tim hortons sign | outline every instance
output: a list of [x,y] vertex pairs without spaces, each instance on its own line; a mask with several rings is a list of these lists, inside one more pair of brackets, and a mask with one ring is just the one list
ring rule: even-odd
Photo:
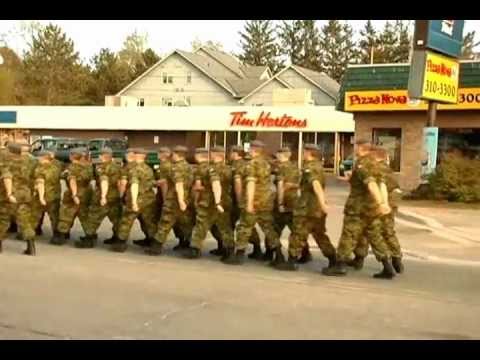
[[262,111],[258,117],[249,117],[247,111],[239,111],[237,112],[231,112],[230,127],[239,127],[262,128],[306,128],[308,125],[307,119],[299,119],[294,117],[287,114],[283,114],[282,116],[272,116],[270,112]]

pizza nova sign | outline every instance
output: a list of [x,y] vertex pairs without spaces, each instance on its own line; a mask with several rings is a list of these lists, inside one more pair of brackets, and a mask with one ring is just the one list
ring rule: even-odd
[[[428,105],[426,101],[409,99],[407,90],[377,90],[373,91],[350,91],[345,93],[345,111],[349,112],[366,111],[394,111],[417,110],[424,110],[428,109]],[[438,110],[476,110],[480,109],[480,88],[460,88],[458,91],[458,104],[438,104]]]

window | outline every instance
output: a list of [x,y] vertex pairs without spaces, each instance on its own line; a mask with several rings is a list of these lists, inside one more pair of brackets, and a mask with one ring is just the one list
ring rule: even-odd
[[138,105],[142,107],[144,106],[144,98],[140,98],[139,101]]
[[187,84],[191,84],[192,80],[192,74],[190,70],[188,73],[187,71],[187,78],[186,82]]
[[317,133],[317,144],[320,148],[323,160],[323,164],[325,168],[333,169],[335,161],[335,133]]
[[256,139],[257,135],[257,132],[253,132],[243,131],[241,133],[241,143],[249,143]]
[[173,76],[168,76],[168,82],[169,84],[173,84]]
[[211,147],[218,146],[224,146],[225,133],[220,131],[214,131],[210,132],[210,145]]
[[167,73],[163,73],[162,76],[164,85],[165,84],[167,84],[168,78]]
[[389,157],[390,167],[396,172],[400,172],[401,162],[401,150],[402,130],[397,128],[398,129],[373,129],[373,137],[375,145],[383,147],[388,153]]
[[173,106],[173,99],[170,97],[162,97],[162,106]]
[[462,155],[462,156],[474,159],[480,159],[480,129],[468,128],[450,128],[448,129],[439,129],[438,153],[437,158],[437,163],[440,163],[444,155],[450,153],[455,152]]

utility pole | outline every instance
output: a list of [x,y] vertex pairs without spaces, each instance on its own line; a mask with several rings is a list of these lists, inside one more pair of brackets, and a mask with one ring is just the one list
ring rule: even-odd
[[435,127],[437,111],[437,102],[433,101],[429,101],[428,104],[428,127]]

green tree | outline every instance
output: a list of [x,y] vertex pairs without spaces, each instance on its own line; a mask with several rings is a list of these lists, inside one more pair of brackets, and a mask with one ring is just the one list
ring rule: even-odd
[[279,26],[278,24],[276,32],[280,43],[279,50],[280,55],[284,55],[291,64],[298,65],[301,63],[302,59],[303,48],[302,39],[302,27],[301,20],[294,20],[290,21],[283,21]]
[[133,75],[133,79],[139,76],[160,60],[160,56],[158,56],[155,52],[155,51],[150,48],[149,48],[143,52],[142,57],[142,61],[138,62],[135,67],[135,71]]
[[405,63],[409,61],[411,49],[412,35],[412,31],[413,29],[411,21],[396,20],[394,25],[394,29],[396,36],[396,45],[393,50],[393,59],[392,59],[394,63]]
[[395,49],[397,45],[397,36],[396,31],[393,24],[389,21],[387,21],[384,26],[383,30],[379,36],[379,50],[374,56],[374,63],[395,63]]
[[278,44],[276,43],[274,23],[270,20],[253,20],[245,22],[244,30],[239,33],[241,38],[240,43],[243,52],[238,56],[245,64],[252,65],[262,66],[266,65],[274,72],[278,71],[282,64],[279,58],[279,51]]
[[375,53],[379,52],[379,37],[377,33],[370,20],[369,19],[366,23],[364,28],[360,31],[359,52],[359,62],[365,64],[369,64],[373,63]]
[[89,81],[89,69],[80,62],[79,55],[75,50],[73,41],[67,37],[60,27],[50,24],[33,35],[24,56],[23,79],[23,86],[26,104],[47,105],[76,105],[88,103],[85,96]]
[[321,31],[320,50],[323,61],[323,71],[336,81],[340,82],[343,75],[348,64],[358,62],[358,51],[355,43],[353,40],[353,30],[348,24],[335,20],[329,20],[327,24],[322,27]]
[[145,68],[144,55],[146,48],[148,36],[145,34],[140,34],[135,31],[133,33],[127,36],[123,43],[122,49],[120,50],[118,54],[120,61],[124,63],[128,68],[132,79],[136,77],[141,70]]
[[204,42],[202,41],[197,37],[191,43],[192,51],[194,52],[203,47],[211,50],[220,51],[224,51],[224,48],[222,43],[210,40]]
[[0,105],[12,105],[21,104],[22,92],[21,82],[22,72],[22,61],[14,51],[5,46],[0,48]]
[[465,59],[470,60],[475,58],[474,48],[475,44],[475,31],[471,31],[464,35],[463,40],[461,59]]
[[303,50],[301,56],[300,62],[297,64],[309,69],[318,71],[322,71],[322,59],[320,49],[320,33],[316,26],[315,20],[301,20],[300,24],[301,26],[301,35],[300,39],[302,46]]

